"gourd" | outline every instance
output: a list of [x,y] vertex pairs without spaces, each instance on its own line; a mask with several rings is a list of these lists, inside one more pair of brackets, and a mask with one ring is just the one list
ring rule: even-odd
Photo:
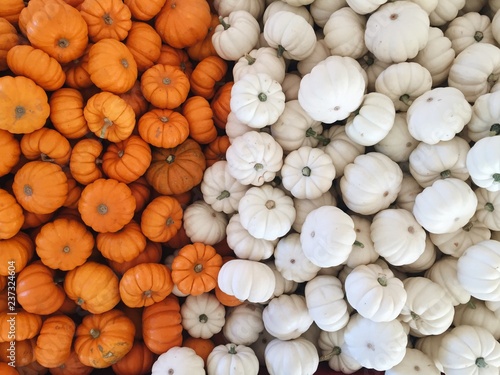
[[261,332],[265,331],[262,315],[264,305],[257,303],[243,302],[241,305],[228,309],[226,316],[226,321],[222,329],[224,337],[232,343],[239,345],[251,345],[257,341]]
[[499,205],[498,200],[500,196],[500,192],[493,192],[488,190],[484,188],[479,188],[474,191],[478,200],[478,203],[475,215],[478,221],[485,225],[489,229],[493,231],[500,231],[500,220],[499,216],[500,210],[498,209]]
[[312,374],[317,370],[319,363],[319,358],[316,347],[309,340],[302,338],[298,338],[284,341],[276,338],[269,342],[265,349],[265,365],[270,375],[287,374],[293,375]]
[[500,96],[500,92],[496,91],[495,92],[483,94],[477,98],[472,106],[472,115],[471,119],[467,125],[467,134],[473,141],[477,141],[482,138],[500,134],[500,125],[498,124],[500,120],[500,114],[497,107],[493,104]]
[[497,341],[500,337],[500,320],[493,311],[486,307],[485,301],[483,301],[473,298],[472,298],[466,303],[455,306],[455,311],[453,323],[455,327],[463,325],[466,325],[482,327],[486,329],[494,336]]
[[451,256],[444,256],[433,264],[424,274],[425,277],[440,285],[446,290],[451,299],[454,306],[467,303],[471,297],[470,293],[462,287],[458,279],[457,269],[458,259]]
[[490,18],[486,15],[482,15],[477,12],[469,12],[452,20],[448,25],[445,31],[445,36],[449,38],[452,42],[452,47],[455,51],[457,55],[467,47],[475,43],[486,43],[495,44],[492,31]]
[[300,233],[303,224],[307,216],[312,210],[320,207],[326,205],[337,206],[337,199],[333,192],[330,190],[321,195],[320,197],[312,199],[303,199],[293,198],[294,204],[296,211],[296,215],[294,223],[293,222],[292,227],[296,232]]
[[500,190],[500,162],[498,157],[500,150],[500,137],[496,136],[479,139],[474,145],[473,145],[467,155],[466,161],[466,165],[471,177],[472,181],[478,186],[494,192]]
[[252,14],[258,20],[262,15],[264,11],[265,7],[265,0],[255,0],[242,2],[238,0],[214,0],[213,4],[214,8],[220,16],[226,16],[230,13],[235,10],[245,10]]
[[418,145],[420,143],[409,133],[405,112],[397,112],[395,116],[393,124],[388,133],[378,142],[374,146],[375,151],[379,152],[387,156],[392,160],[396,162],[407,162],[411,153]]

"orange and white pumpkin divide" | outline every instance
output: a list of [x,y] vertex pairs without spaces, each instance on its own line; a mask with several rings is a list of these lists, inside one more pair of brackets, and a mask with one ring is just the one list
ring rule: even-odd
[[0,0],[0,373],[40,375],[183,375],[414,375],[497,374],[500,370],[500,27],[500,0]]

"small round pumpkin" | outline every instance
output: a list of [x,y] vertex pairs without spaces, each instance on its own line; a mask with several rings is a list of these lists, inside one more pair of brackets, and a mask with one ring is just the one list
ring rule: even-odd
[[119,361],[112,365],[112,369],[116,375],[146,375],[151,373],[151,369],[154,361],[154,355],[142,341],[135,340],[131,350],[121,359]]
[[143,176],[133,182],[128,184],[129,187],[136,201],[136,206],[135,213],[141,212],[150,200],[151,192],[151,188]]
[[161,52],[156,64],[172,65],[180,68],[182,72],[184,72],[188,78],[189,78],[193,70],[193,63],[190,59],[187,53],[184,49],[175,48],[167,44],[163,43],[161,47]]
[[23,136],[20,143],[21,151],[28,160],[39,160],[52,162],[61,166],[68,164],[71,153],[71,147],[69,141],[61,134],[58,131],[45,127]]
[[222,80],[227,72],[228,66],[224,59],[218,56],[208,56],[198,63],[190,76],[190,83],[192,92],[196,95],[201,96],[208,100],[214,97],[217,90],[216,83]]
[[104,176],[101,168],[102,160],[99,156],[101,155],[103,148],[102,144],[99,140],[91,138],[84,138],[76,143],[72,151],[70,159],[69,168],[72,176],[77,182],[83,185],[87,185]]
[[111,38],[120,41],[126,38],[132,25],[131,14],[129,7],[120,0],[86,0],[81,3],[80,12],[88,27],[88,32],[90,40],[94,42],[107,38]]
[[51,375],[68,375],[72,374],[77,375],[75,374],[82,375],[89,375],[95,369],[91,367],[83,364],[79,359],[77,354],[73,348],[68,358],[64,362],[64,363],[59,366],[51,368],[50,371]]
[[174,236],[182,225],[183,210],[178,200],[170,196],[159,196],[151,201],[143,211],[141,217],[141,228],[142,232],[149,240],[157,242],[167,242]]
[[200,144],[207,144],[215,140],[217,136],[217,129],[214,124],[213,117],[213,112],[208,101],[201,96],[192,96],[183,103],[182,112],[189,124],[189,136]]
[[19,141],[16,139],[12,133],[5,130],[0,129],[0,147],[3,152],[2,158],[0,161],[0,177],[8,174],[19,162],[21,153]]
[[81,92],[74,88],[64,87],[53,92],[49,100],[50,110],[50,119],[55,129],[65,137],[71,139],[77,139],[82,137],[88,133],[89,131],[86,120],[83,115],[84,101]]
[[176,147],[187,139],[190,131],[188,120],[180,113],[170,109],[165,109],[155,108],[142,115],[138,121],[137,126],[139,134],[143,140],[155,147],[166,148]]
[[7,276],[12,272],[12,266],[14,269],[15,273],[18,273],[26,266],[33,256],[35,251],[33,242],[28,234],[21,231],[19,231],[16,235],[8,239],[0,240],[0,247],[2,250],[0,253],[0,275]]
[[[22,309],[17,309],[15,317],[16,326],[15,335],[15,339],[19,341],[35,338],[39,334],[42,324],[42,317],[37,314],[30,313]],[[0,313],[0,341],[11,341],[11,334],[12,336],[11,325],[12,316],[8,311]]]
[[14,196],[13,196],[4,189],[0,189],[0,240],[7,239],[14,237],[19,231],[23,225],[24,221],[24,216],[22,207],[18,204]]
[[150,20],[158,14],[165,3],[166,0],[151,0],[146,3],[140,0],[124,0],[124,2],[129,8],[133,17],[136,19],[143,21],[147,21]]
[[138,256],[133,259],[129,261],[123,262],[117,262],[108,260],[110,267],[117,273],[123,275],[126,271],[135,266],[139,264],[146,263],[159,263],[162,257],[162,251],[161,244],[157,242],[148,241],[144,250]]
[[105,258],[117,262],[121,262],[130,261],[143,252],[146,246],[146,238],[142,232],[138,223],[132,220],[118,231],[114,232],[98,233],[96,239],[96,244],[98,249]]
[[[15,340],[16,367],[20,367],[25,366],[30,364],[36,360],[34,351],[36,344],[36,338],[21,340]],[[6,341],[1,343],[0,344],[0,364],[6,364],[12,361],[10,357],[11,353],[11,341]],[[0,367],[1,374],[8,374],[8,372],[4,372],[2,367]],[[8,367],[15,368],[10,366]]]
[[162,43],[161,38],[154,28],[145,22],[133,21],[125,43],[134,57],[138,67],[138,72],[143,72],[155,64],[160,56]]
[[184,72],[178,67],[172,65],[156,64],[144,72],[141,77],[141,89],[145,98],[155,107],[173,109],[181,105],[186,100],[190,87],[190,83],[188,78]]
[[68,358],[71,353],[73,338],[76,328],[74,321],[69,317],[65,315],[52,315],[43,322],[41,329],[36,341],[35,354],[37,362],[45,367],[49,368],[61,366]]
[[4,71],[8,69],[6,57],[9,50],[18,44],[20,39],[16,29],[14,25],[10,23],[7,19],[1,17],[0,24],[0,71]]

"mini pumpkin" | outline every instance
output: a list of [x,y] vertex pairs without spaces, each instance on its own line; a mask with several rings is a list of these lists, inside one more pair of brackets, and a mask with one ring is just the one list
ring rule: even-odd
[[183,211],[181,206],[177,199],[170,196],[159,196],[152,200],[146,207],[142,213],[141,218],[141,228],[142,232],[149,240],[159,242],[167,242],[174,236],[182,225]]
[[155,64],[160,56],[162,43],[161,38],[154,28],[145,22],[133,21],[125,43],[134,57],[137,64],[138,70],[139,72],[143,72]]
[[84,0],[80,6],[80,12],[88,27],[88,32],[90,40],[94,42],[107,38],[115,39],[120,41],[126,38],[132,26],[131,12],[128,6],[121,1],[117,0]]
[[36,341],[35,354],[37,362],[47,368],[60,366],[67,360],[71,353],[73,338],[76,328],[74,321],[66,315],[52,315],[46,319],[43,323]]
[[201,96],[208,100],[214,97],[217,89],[216,84],[224,78],[228,68],[227,63],[220,56],[208,56],[198,63],[191,74],[189,80],[192,92],[196,95]]
[[177,66],[161,64],[156,64],[144,72],[141,77],[141,89],[145,98],[154,106],[160,108],[174,109],[182,104],[186,100],[190,87],[190,81],[184,72]]
[[133,220],[132,220],[118,231],[114,232],[98,233],[96,237],[96,245],[98,249],[105,258],[113,261],[120,262],[130,261],[139,255],[145,249],[146,243],[146,238],[142,232],[139,224]]
[[77,182],[83,185],[87,185],[104,176],[101,168],[102,160],[100,157],[103,149],[103,145],[99,140],[92,138],[85,138],[78,141],[73,148],[70,159],[69,168],[72,176]]
[[34,160],[36,159],[55,163],[61,166],[67,165],[70,159],[71,153],[71,147],[69,141],[61,134],[58,131],[45,127],[23,136],[20,143],[21,151],[28,160]]
[[213,112],[209,102],[201,96],[191,96],[182,104],[182,112],[189,124],[189,136],[200,144],[207,144],[215,140],[217,136],[217,129],[214,124],[213,117]]
[[14,196],[5,190],[0,188],[0,218],[1,216],[0,224],[0,240],[8,239],[14,237],[19,231],[23,225],[25,217],[24,216],[22,207],[18,204]]
[[2,150],[4,150],[5,155],[0,162],[0,176],[6,175],[18,164],[21,154],[20,145],[18,140],[14,136],[10,131],[0,129],[0,146]]
[[4,276],[8,276],[11,271],[13,266],[16,273],[18,273],[26,266],[33,256],[35,251],[33,242],[29,235],[21,231],[19,231],[16,235],[8,239],[0,240],[0,245],[2,249],[0,253],[0,259],[2,262],[0,265],[0,275]]
[[153,146],[163,148],[170,148],[178,146],[187,139],[190,131],[188,120],[180,113],[170,109],[164,109],[156,108],[150,110],[140,117],[137,124],[138,132],[142,139]]
[[88,126],[83,114],[84,100],[80,91],[76,89],[68,87],[64,87],[57,90],[52,93],[49,100],[50,110],[50,119],[55,129],[65,137],[69,139],[77,139],[82,137],[89,132]]

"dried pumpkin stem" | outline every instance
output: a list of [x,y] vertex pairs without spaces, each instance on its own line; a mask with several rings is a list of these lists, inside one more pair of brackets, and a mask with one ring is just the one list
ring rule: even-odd
[[26,113],[26,109],[22,106],[16,106],[15,109],[15,118],[18,119],[22,118]]
[[32,196],[33,192],[32,188],[31,186],[26,184],[25,186],[24,184],[23,191],[26,196]]
[[100,330],[93,328],[91,328],[89,332],[89,333],[92,337],[93,339],[97,339],[100,335]]
[[282,57],[284,52],[287,50],[281,45],[279,45],[277,49],[277,57]]
[[484,36],[482,32],[480,31],[476,31],[474,35],[474,38],[476,42],[480,42],[483,38]]
[[64,38],[60,38],[62,39],[59,39],[57,43],[58,47],[62,48],[66,48],[69,47],[70,43],[68,39]]
[[226,198],[230,197],[230,192],[226,191],[228,190],[223,190],[220,194],[216,199],[218,200],[222,200]]
[[170,216],[166,221],[166,225],[169,226],[173,224],[174,224],[174,218],[173,220]]
[[408,94],[404,94],[400,96],[399,100],[405,104],[405,105],[409,106],[411,105],[413,101],[412,100]]
[[68,246],[64,246],[63,249],[63,253],[69,253],[70,251],[70,247]]
[[495,123],[490,127],[489,136],[493,136],[500,135],[500,125],[499,123]]
[[276,207],[275,201],[272,200],[268,200],[267,202],[266,200],[265,207],[268,209],[272,209]]
[[480,357],[476,359],[475,363],[477,367],[482,368],[486,368],[488,365],[483,357]]
[[224,18],[221,16],[219,16],[219,23],[223,26],[224,30],[227,30],[231,25],[229,23],[225,22]]
[[264,168],[263,164],[259,163],[257,163],[254,165],[254,169],[257,171],[262,170]]
[[489,212],[493,212],[494,210],[495,209],[493,204],[489,202],[487,202],[484,207],[484,209],[488,211]]
[[175,159],[175,155],[170,154],[166,159],[166,162],[169,164],[173,163]]
[[335,346],[330,352],[324,355],[320,356],[319,361],[328,361],[332,358],[341,354],[342,352],[341,348],[337,346]]
[[444,179],[451,177],[451,171],[449,170],[445,170],[440,173],[441,178]]
[[236,347],[235,345],[232,345],[229,347],[228,354],[237,354]]
[[103,215],[107,214],[108,210],[108,208],[106,204],[99,204],[97,208],[97,212],[101,215]]
[[113,121],[106,117],[103,120],[104,124],[101,130],[99,138],[105,138],[106,134],[107,131],[109,127],[113,125]]
[[494,182],[500,182],[500,173],[495,173],[492,175]]
[[207,323],[208,321],[208,316],[205,314],[200,314],[199,317],[199,322],[202,323]]
[[248,65],[253,65],[256,61],[256,59],[250,55],[249,54],[245,54],[244,56],[248,63]]
[[472,229],[473,225],[472,221],[469,221],[467,224],[462,227],[463,230],[467,232],[468,232]]
[[357,240],[355,240],[353,244],[353,246],[357,246],[358,247],[363,248],[365,247],[363,243]]
[[108,25],[112,25],[113,23],[113,19],[109,13],[105,13],[107,14],[104,14],[102,18],[103,18],[105,24]]
[[194,266],[194,270],[196,273],[200,273],[203,269],[203,265],[201,264],[197,264]]

